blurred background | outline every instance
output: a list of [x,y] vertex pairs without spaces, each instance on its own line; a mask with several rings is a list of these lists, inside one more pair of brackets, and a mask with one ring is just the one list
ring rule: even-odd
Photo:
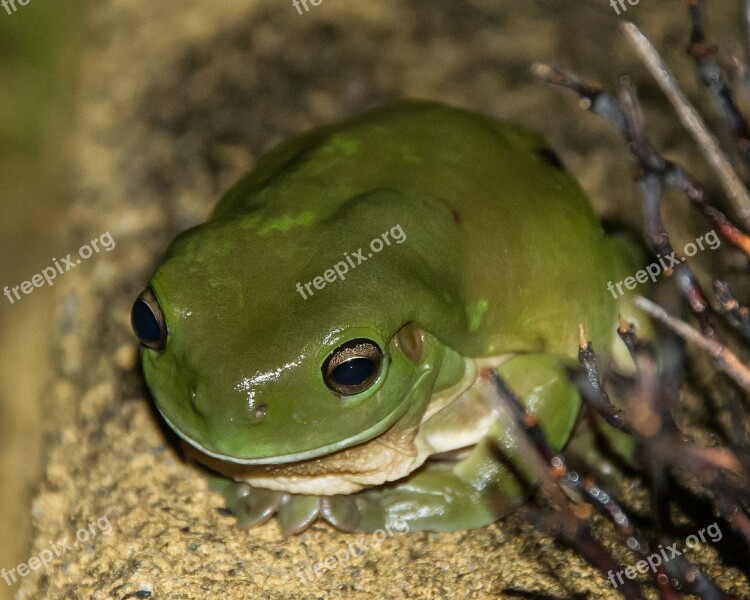
[[[76,59],[81,24],[85,21],[86,2],[54,2],[35,0],[9,14],[0,6],[0,287],[13,287],[42,270],[60,250],[59,240],[64,226],[67,198],[64,169],[65,127],[72,117],[77,64]],[[37,401],[51,381],[50,354],[54,328],[54,289],[44,286],[12,304],[3,296],[0,305],[0,540],[0,567],[10,568],[27,559],[31,515],[30,501],[40,472],[42,453],[39,405]],[[12,597],[13,589],[0,579],[0,600]]]

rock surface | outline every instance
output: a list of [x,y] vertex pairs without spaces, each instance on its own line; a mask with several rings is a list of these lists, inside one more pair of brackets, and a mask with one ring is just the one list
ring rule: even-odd
[[[617,20],[606,3],[498,1],[343,2],[328,0],[300,16],[290,3],[183,0],[179,3],[109,0],[92,7],[75,130],[70,149],[72,184],[77,200],[70,214],[71,239],[89,240],[109,230],[117,245],[88,268],[61,281],[58,380],[45,406],[47,436],[54,442],[41,492],[32,505],[37,537],[29,556],[72,543],[47,569],[35,571],[22,580],[18,599],[119,598],[351,598],[618,598],[617,593],[578,556],[538,533],[517,514],[493,526],[473,532],[397,534],[376,541],[371,536],[345,535],[319,524],[300,537],[282,539],[274,522],[249,532],[236,528],[220,497],[208,491],[200,471],[181,460],[173,437],[160,426],[143,384],[128,320],[130,306],[172,236],[205,218],[219,195],[267,149],[295,132],[397,97],[432,98],[520,121],[544,131],[587,187],[599,211],[609,216],[628,216],[634,199],[629,162],[617,139],[590,116],[577,113],[571,100],[539,87],[528,74],[534,60],[554,61],[610,82],[622,71],[643,73],[617,33]],[[682,13],[646,2],[629,10],[670,59],[684,66],[686,19]],[[707,546],[695,556],[726,590],[744,585],[735,570],[718,566],[715,550]],[[363,555],[343,560],[344,551],[358,543]],[[626,566],[634,560],[620,547],[614,556]],[[654,99],[653,87],[644,76],[643,95]],[[329,568],[315,575],[312,565],[328,562]],[[666,117],[669,109],[655,101],[657,115]],[[605,526],[601,533],[612,547],[612,532]]]

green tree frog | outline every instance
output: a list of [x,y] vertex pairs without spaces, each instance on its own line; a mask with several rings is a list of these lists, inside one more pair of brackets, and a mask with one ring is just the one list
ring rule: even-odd
[[[620,242],[605,235],[583,192],[539,135],[512,124],[436,103],[412,101],[382,108],[300,135],[269,152],[222,197],[209,221],[178,235],[132,309],[132,325],[141,342],[144,375],[162,417],[185,443],[187,453],[220,475],[215,481],[241,525],[251,526],[276,516],[283,532],[296,534],[320,517],[343,531],[371,531],[404,520],[411,530],[451,530],[480,527],[494,521],[523,499],[533,481],[492,385],[478,375],[483,367],[494,367],[538,419],[551,442],[560,448],[573,432],[581,402],[564,369],[577,357],[579,323],[603,355],[613,346],[617,315],[639,322],[628,296],[614,299],[606,285],[634,271]],[[386,232],[401,232],[403,240],[350,269],[345,278],[303,297],[297,288]]]

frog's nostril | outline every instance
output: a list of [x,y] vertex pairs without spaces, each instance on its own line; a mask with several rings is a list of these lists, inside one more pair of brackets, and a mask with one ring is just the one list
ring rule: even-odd
[[191,387],[190,392],[190,402],[191,406],[196,412],[200,413],[202,411],[200,411],[198,406],[196,389],[193,387]]
[[266,404],[260,404],[255,410],[255,416],[256,420],[259,420],[263,418],[267,414],[268,408]]

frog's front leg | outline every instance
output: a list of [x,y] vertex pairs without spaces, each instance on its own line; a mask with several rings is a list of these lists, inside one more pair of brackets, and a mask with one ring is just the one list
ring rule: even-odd
[[[503,407],[490,382],[480,379],[465,393],[491,397],[498,405],[499,418],[479,443],[462,459],[452,461],[433,459],[407,478],[391,485],[362,491],[354,495],[360,515],[357,529],[371,531],[404,521],[410,530],[443,531],[481,527],[496,520],[521,503],[537,480],[532,467],[535,463],[528,454],[528,447],[513,434],[515,427],[508,421],[513,417]],[[580,397],[561,366],[559,357],[547,355],[520,355],[512,358],[498,367],[497,371],[521,400],[529,412],[537,416],[546,435],[555,448],[561,448],[571,433],[580,408]]]

